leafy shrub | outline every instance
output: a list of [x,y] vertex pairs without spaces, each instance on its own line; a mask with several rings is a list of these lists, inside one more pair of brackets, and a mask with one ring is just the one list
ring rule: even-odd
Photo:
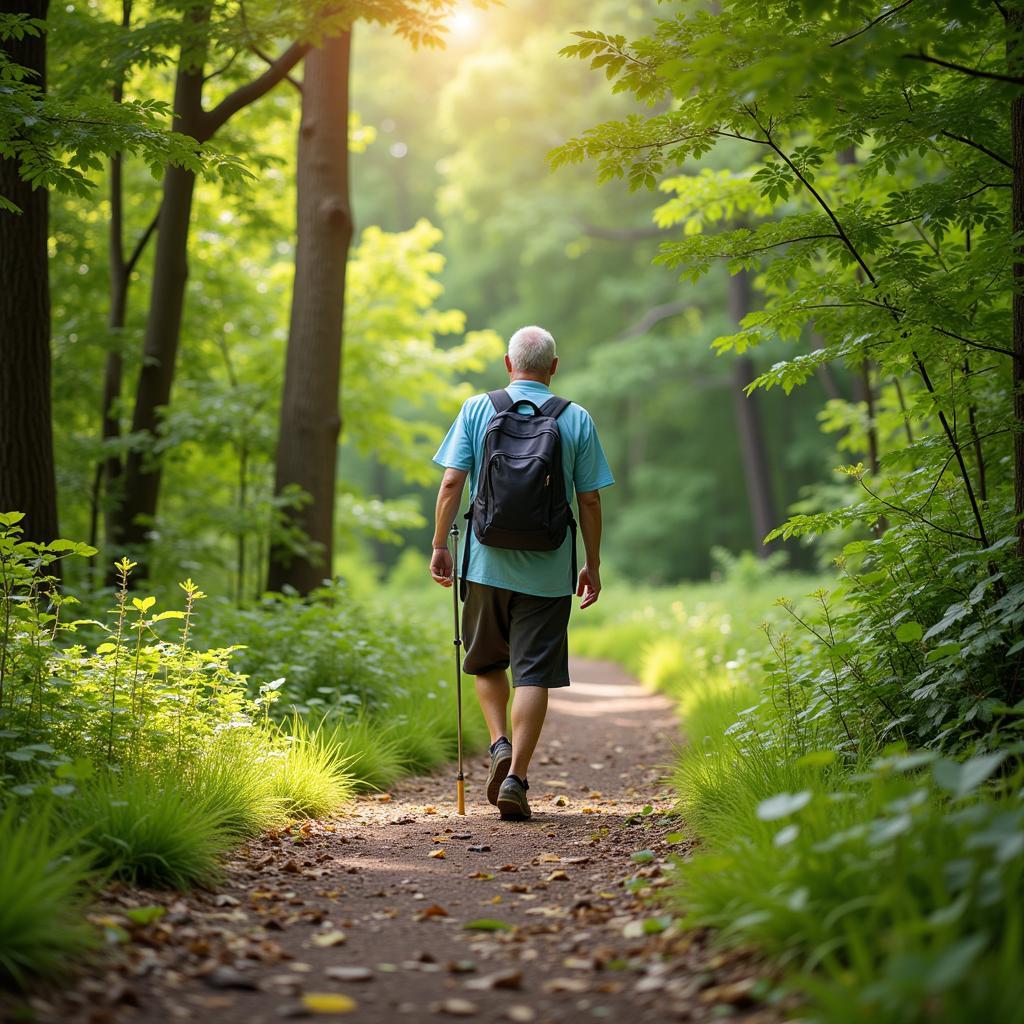
[[83,919],[88,883],[91,876],[91,857],[75,850],[75,837],[53,831],[54,820],[49,812],[36,807],[26,816],[16,804],[10,804],[0,813],[0,984],[24,985],[30,977],[54,977],[64,969],[68,960],[82,955],[95,946],[95,932]]
[[233,842],[220,811],[208,804],[197,803],[190,789],[168,774],[162,777],[145,772],[131,772],[122,776],[106,775],[85,786],[67,805],[66,816],[69,826],[81,834],[83,847],[94,854],[98,866],[108,869],[112,876],[147,886],[182,889],[215,881],[219,875],[219,858]]

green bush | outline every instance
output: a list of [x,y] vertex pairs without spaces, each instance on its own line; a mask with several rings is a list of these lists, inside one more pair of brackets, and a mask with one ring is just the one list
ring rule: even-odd
[[23,985],[32,977],[53,978],[66,968],[67,962],[88,952],[96,943],[95,931],[86,923],[83,916],[91,873],[91,857],[76,850],[76,837],[54,830],[54,817],[46,810],[34,805],[26,814],[22,806],[12,803],[0,812],[0,985]]
[[67,826],[80,834],[83,849],[94,855],[97,866],[107,869],[112,876],[145,886],[182,889],[215,881],[220,876],[219,858],[234,842],[221,809],[208,802],[197,802],[190,788],[167,772],[161,776],[143,772],[131,772],[124,775],[106,775],[86,785],[66,806]]

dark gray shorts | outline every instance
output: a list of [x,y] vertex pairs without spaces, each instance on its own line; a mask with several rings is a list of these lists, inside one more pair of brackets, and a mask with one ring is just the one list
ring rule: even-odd
[[477,675],[512,668],[513,686],[533,685],[554,688],[569,686],[567,630],[571,608],[571,596],[553,597],[534,596],[467,580],[467,594],[463,608],[462,625],[465,648],[464,669],[468,674]]

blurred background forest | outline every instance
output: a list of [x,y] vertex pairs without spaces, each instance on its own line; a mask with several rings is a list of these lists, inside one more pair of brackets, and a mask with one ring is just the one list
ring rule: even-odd
[[[658,4],[607,2],[583,12],[574,0],[456,8],[443,49],[412,46],[388,25],[356,24],[351,41],[351,193],[356,236],[346,315],[335,566],[393,568],[403,549],[426,551],[436,474],[428,458],[463,397],[502,384],[501,341],[525,322],[546,325],[556,336],[561,360],[556,389],[586,406],[596,418],[618,481],[606,501],[606,562],[650,583],[708,577],[714,548],[753,551],[796,501],[813,508],[821,491],[834,490],[835,437],[821,434],[821,411],[830,398],[838,407],[829,418],[855,452],[864,437],[860,376],[825,366],[819,383],[786,399],[778,390],[745,398],[739,390],[789,347],[776,341],[741,359],[718,359],[709,345],[754,304],[721,267],[695,285],[649,266],[668,230],[651,217],[659,199],[613,186],[596,188],[587,166],[551,173],[547,154],[581,128],[627,112],[629,102],[583,65],[556,57],[583,16],[609,30],[634,34],[649,22]],[[295,146],[302,96],[286,81],[220,129],[214,144],[249,168],[255,178],[200,177],[195,200],[178,370],[157,437],[132,430],[132,412],[152,281],[152,238],[130,272],[124,327],[110,328],[109,166],[93,172],[95,191],[52,196],[54,431],[61,534],[89,540],[112,558],[132,549],[105,525],[122,495],[116,460],[129,449],[162,458],[163,480],[148,563],[157,580],[200,571],[208,589],[257,596],[267,583],[268,536],[281,504],[274,498],[274,465],[295,252]],[[51,58],[75,60],[88,23],[117,24],[119,3],[69,3],[52,10]],[[123,160],[125,247],[143,237],[160,201],[160,185],[140,159]],[[155,59],[130,82],[135,96],[170,101],[174,68]],[[123,362],[121,394],[111,396],[114,427],[102,430],[105,370],[113,356]],[[727,143],[709,161],[714,166],[742,165]],[[809,568],[814,553],[788,544],[794,565]]]

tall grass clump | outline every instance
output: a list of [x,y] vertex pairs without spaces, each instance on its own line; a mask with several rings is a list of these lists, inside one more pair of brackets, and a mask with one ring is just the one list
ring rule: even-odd
[[324,723],[322,740],[325,745],[334,749],[343,760],[347,771],[357,789],[383,790],[392,784],[407,770],[408,762],[398,738],[393,733],[387,716],[370,716],[364,712],[352,716]]
[[13,802],[0,812],[0,985],[24,986],[31,977],[54,977],[64,969],[69,961],[82,956],[96,945],[96,933],[83,918],[92,876],[92,856],[79,850],[74,836],[56,830],[53,814],[36,807],[28,816]]
[[287,817],[283,801],[275,789],[275,775],[278,770],[278,757],[274,748],[274,736],[269,729],[243,728],[221,732],[215,736],[201,753],[181,767],[182,779],[196,804],[216,816],[222,829],[233,836],[244,838],[257,834],[265,829],[283,824]]
[[315,818],[338,813],[354,797],[356,781],[349,769],[348,757],[329,737],[322,724],[314,728],[302,718],[296,716],[278,733],[276,767],[272,775],[274,795],[291,818]]
[[101,777],[85,786],[66,807],[66,819],[71,828],[81,835],[82,847],[94,856],[98,867],[106,868],[110,875],[140,885],[161,888],[187,889],[197,884],[208,884],[219,878],[219,858],[233,843],[219,808],[197,801],[187,785],[165,773],[142,771]]

